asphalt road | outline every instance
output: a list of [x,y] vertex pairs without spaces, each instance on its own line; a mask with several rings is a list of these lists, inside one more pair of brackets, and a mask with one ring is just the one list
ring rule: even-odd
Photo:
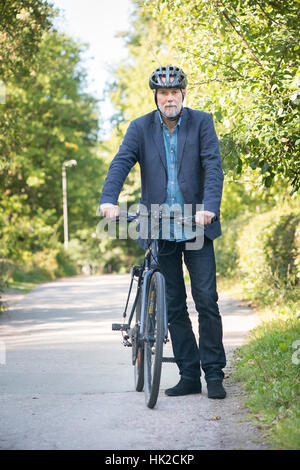
[[[12,298],[10,309],[0,316],[0,377],[1,401],[0,424],[0,449],[51,450],[75,449],[90,450],[145,449],[182,450],[267,449],[259,430],[246,419],[247,412],[241,406],[241,391],[238,384],[234,384],[230,376],[230,364],[233,350],[244,342],[248,332],[257,324],[257,318],[252,309],[220,294],[219,306],[223,319],[224,341],[228,362],[225,372],[229,375],[225,382],[227,396],[225,400],[208,400],[204,379],[202,394],[185,397],[166,397],[163,389],[178,383],[177,365],[168,363],[163,365],[160,395],[156,406],[152,411],[146,407],[143,393],[134,392],[130,349],[122,346],[120,332],[111,332],[111,322],[121,322],[129,281],[128,275],[107,275],[69,278],[41,285],[21,298]],[[190,313],[196,329],[196,313],[189,297]]]

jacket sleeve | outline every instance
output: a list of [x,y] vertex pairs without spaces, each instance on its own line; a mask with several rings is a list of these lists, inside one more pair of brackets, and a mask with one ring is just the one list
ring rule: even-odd
[[202,167],[204,171],[204,189],[203,198],[204,210],[211,211],[218,215],[220,208],[222,193],[224,176],[223,174],[219,149],[219,142],[216,134],[212,117],[208,114],[206,114],[206,119],[204,119],[201,126],[200,137],[201,150],[200,153]]
[[119,196],[126,178],[131,169],[139,159],[139,155],[138,134],[135,122],[131,122],[128,128],[118,152],[115,156],[111,163],[105,180],[100,199],[100,205],[106,203],[110,203],[117,205]]

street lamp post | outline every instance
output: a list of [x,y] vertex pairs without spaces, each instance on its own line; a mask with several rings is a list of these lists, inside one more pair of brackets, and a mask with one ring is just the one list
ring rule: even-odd
[[63,162],[62,167],[62,178],[63,200],[63,206],[64,228],[64,246],[67,251],[68,248],[68,219],[67,198],[67,184],[66,171],[66,167],[70,166],[74,166],[78,164],[76,160],[71,160],[69,161]]

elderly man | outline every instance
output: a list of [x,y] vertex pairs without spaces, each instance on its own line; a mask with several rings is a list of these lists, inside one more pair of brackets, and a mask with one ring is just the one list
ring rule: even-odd
[[[169,396],[175,396],[201,393],[201,367],[205,374],[209,398],[223,398],[227,395],[223,387],[224,369],[226,361],[222,338],[222,324],[218,306],[218,295],[216,289],[216,269],[214,253],[213,240],[221,234],[220,222],[210,223],[215,215],[219,216],[223,182],[223,177],[218,141],[211,116],[207,113],[182,106],[186,93],[187,78],[183,71],[175,66],[162,66],[153,71],[149,80],[149,85],[154,94],[157,109],[131,122],[118,152],[111,163],[101,195],[100,206],[104,216],[110,218],[119,215],[118,197],[130,169],[138,162],[141,170],[141,203],[150,210],[152,205],[164,205],[181,207],[183,212],[185,205],[191,207],[197,224],[205,225],[203,241],[200,247],[191,249],[191,243],[195,236],[193,232],[178,230],[173,225],[169,234],[159,239],[159,263],[166,280],[166,287],[169,328],[175,360],[179,369],[180,379],[177,385],[164,391]],[[192,293],[199,319],[199,347],[194,334],[186,305],[186,292],[181,261],[184,260],[190,275]]]

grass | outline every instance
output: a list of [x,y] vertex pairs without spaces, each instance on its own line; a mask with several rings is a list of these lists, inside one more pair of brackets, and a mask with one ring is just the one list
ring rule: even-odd
[[23,282],[12,281],[8,283],[8,290],[12,290],[16,291],[20,293],[27,293],[31,291],[39,282],[27,282],[23,281]]
[[300,328],[299,303],[296,291],[292,292],[278,303],[274,300],[272,304],[266,305],[256,299],[254,301],[244,296],[243,284],[220,280],[218,289],[245,300],[250,301],[255,308],[262,322],[251,332],[248,342],[235,352],[233,375],[234,380],[239,381],[246,392],[245,405],[249,410],[253,420],[263,431],[272,447],[276,449],[300,450]]

